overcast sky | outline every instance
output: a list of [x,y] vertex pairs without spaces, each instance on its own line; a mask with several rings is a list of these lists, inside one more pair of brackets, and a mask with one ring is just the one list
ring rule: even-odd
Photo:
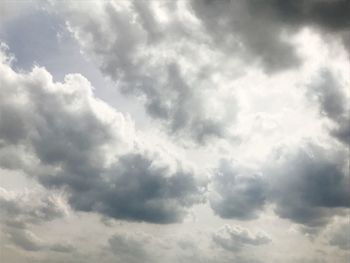
[[0,260],[5,263],[148,263],[325,263],[332,262],[347,263],[350,259],[350,185],[349,162],[350,126],[349,98],[350,94],[350,2],[346,0],[204,0],[16,1],[2,0],[0,6]]

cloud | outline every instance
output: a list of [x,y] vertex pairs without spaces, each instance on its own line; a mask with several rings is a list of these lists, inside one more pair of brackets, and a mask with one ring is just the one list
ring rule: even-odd
[[[237,69],[225,70],[221,64],[228,64],[226,56],[218,55],[203,44],[203,37],[192,15],[188,10],[177,3],[171,4],[154,1],[142,1],[128,2],[113,1],[88,4],[83,9],[73,4],[59,6],[55,9],[67,20],[68,27],[79,43],[86,55],[96,61],[102,72],[114,81],[116,86],[124,93],[138,97],[143,103],[148,114],[153,118],[161,122],[165,128],[170,134],[192,138],[197,142],[201,143],[212,137],[220,137],[229,135],[229,127],[234,121],[237,110],[237,104],[233,92],[222,93],[217,91],[226,88],[223,82],[218,83],[215,79],[227,78],[231,79]],[[157,11],[163,12],[166,17],[166,21],[161,21]]]
[[201,262],[205,263],[218,262],[222,263],[235,262],[263,262],[246,256],[242,253],[227,253],[227,248],[223,247],[222,243],[227,244],[235,244],[236,250],[228,249],[234,252],[243,250],[250,251],[251,248],[271,242],[270,238],[263,232],[252,233],[247,229],[240,227],[235,227],[225,226],[216,233],[205,232],[205,235],[200,238],[197,236],[187,236],[186,234],[165,236],[159,235],[151,235],[143,233],[133,233],[129,231],[126,233],[116,233],[108,239],[108,251],[112,253],[111,262],[123,262],[127,263],[140,262]]
[[42,250],[45,246],[41,240],[31,232],[27,230],[19,229],[10,229],[7,233],[10,237],[11,241],[19,247],[27,251],[37,251]]
[[272,239],[265,233],[261,232],[251,233],[248,229],[238,226],[233,227],[226,225],[220,229],[217,233],[213,234],[212,238],[215,244],[224,249],[229,251],[234,252],[240,251],[243,247],[247,246],[258,246],[270,243]]
[[[236,87],[232,84],[237,77],[246,73],[248,68],[262,67],[267,74],[301,67],[302,59],[297,41],[291,38],[307,26],[321,36],[347,40],[349,33],[349,21],[344,10],[349,10],[349,4],[343,0],[288,1],[270,0],[263,3],[254,0],[244,1],[215,1],[195,0],[186,2],[179,1],[172,4],[159,1],[137,1],[129,2],[111,1],[89,4],[82,8],[74,4],[55,5],[55,9],[67,22],[68,27],[86,55],[97,63],[102,73],[113,80],[116,87],[124,93],[139,98],[149,115],[160,122],[171,135],[194,139],[197,143],[204,143],[213,138],[231,137],[237,121],[236,116],[241,109],[237,96]],[[347,132],[339,129],[339,137]]]
[[10,226],[21,226],[23,227],[28,224],[41,224],[55,219],[64,217],[67,213],[67,209],[63,201],[60,197],[53,194],[49,194],[38,191],[20,193],[8,191],[0,187],[0,205],[1,207],[0,220]]
[[306,25],[317,26],[327,31],[335,32],[349,29],[350,21],[347,15],[347,12],[350,8],[349,2],[344,0],[326,1],[321,0],[311,1],[299,0],[295,1],[289,0],[285,1],[281,0],[273,0],[267,1],[263,4],[253,0],[248,2],[250,2],[250,6],[256,11],[259,9],[266,13],[270,12],[272,19],[279,20],[280,22],[290,26],[294,25],[299,26]]
[[203,25],[206,31],[212,39],[214,43],[214,47],[219,47],[223,52],[232,56],[237,56],[249,61],[260,63],[266,71],[271,72],[277,71],[297,66],[300,62],[298,57],[294,51],[291,43],[284,39],[283,40],[280,24],[273,21],[263,12],[263,8],[255,8],[252,1],[197,1],[193,0],[191,4],[192,9]]
[[302,259],[297,259],[297,261],[295,262],[302,263],[323,263],[327,262],[323,259],[311,258],[300,258]]
[[297,223],[302,224],[308,227],[317,227],[325,224],[337,213],[337,209],[341,210],[350,206],[350,191],[347,187],[349,183],[349,173],[347,167],[347,158],[345,152],[338,152],[331,149],[326,149],[320,146],[310,143],[298,149],[285,152],[276,160],[271,162],[271,168],[269,171],[271,192],[270,197],[276,206],[275,212],[282,218],[287,218]]
[[315,97],[319,104],[320,108],[320,113],[329,119],[334,123],[336,127],[331,129],[330,133],[336,138],[342,142],[350,145],[350,116],[348,102],[349,99],[346,93],[346,83],[342,84],[335,76],[331,71],[327,70],[322,70],[319,75],[319,79],[314,83],[310,86],[310,93]]
[[253,219],[257,218],[258,212],[263,209],[266,197],[266,184],[261,176],[252,174],[248,174],[240,169],[236,169],[227,159],[222,159],[216,171],[212,182],[214,191],[210,197],[210,204],[215,213],[224,218],[234,218],[244,220]]
[[203,185],[197,180],[194,169],[186,167],[163,151],[149,148],[136,136],[132,121],[95,97],[91,85],[85,78],[78,74],[65,76],[65,83],[54,83],[50,74],[43,68],[34,67],[30,73],[18,73],[12,70],[4,54],[0,69],[1,96],[0,103],[0,163],[3,168],[21,170],[33,177],[50,189],[63,189],[67,192],[69,205],[80,211],[95,212],[114,218],[157,223],[171,223],[181,221],[186,214],[187,208],[194,204],[202,201]]
[[347,214],[343,220],[337,220],[327,229],[328,243],[333,246],[335,246],[343,250],[348,251],[350,248],[350,236],[349,238],[350,229],[349,214]]
[[11,242],[20,248],[26,251],[34,252],[43,251],[52,251],[60,253],[72,253],[75,249],[71,244],[62,242],[63,243],[53,243],[51,244],[42,240],[38,237],[32,232],[26,229],[18,228],[8,228],[5,235],[8,235]]
[[314,231],[327,224],[334,215],[343,213],[350,205],[350,192],[348,188],[350,176],[347,167],[347,152],[337,148],[325,148],[312,142],[307,142],[297,148],[289,147],[275,151],[274,157],[268,160],[262,170],[262,175],[254,175],[254,172],[244,167],[234,166],[227,160],[221,160],[213,180],[213,190],[210,200],[211,206],[215,213],[224,218],[231,218],[245,220],[256,218],[265,205],[272,204],[275,208],[275,212],[279,217],[288,219],[303,226],[305,231]]
[[59,174],[53,177],[47,177],[42,180],[43,184],[50,187],[64,186],[68,186],[70,194],[69,202],[73,208],[82,211],[95,211],[107,216],[114,218],[136,221],[145,221],[155,223],[172,223],[181,221],[186,214],[186,209],[195,203],[201,202],[202,198],[201,194],[202,192],[193,175],[189,172],[179,170],[172,174],[169,174],[169,169],[164,162],[161,167],[156,164],[157,158],[149,155],[138,153],[133,154],[120,155],[118,162],[104,173],[94,175],[90,182],[79,181],[74,184],[70,184],[70,177],[63,174]]
[[285,36],[292,34],[305,27],[313,27],[326,33],[331,35],[344,43],[345,49],[349,40],[350,21],[348,17],[348,13],[350,9],[350,5],[348,1],[344,0],[326,1],[320,0],[311,1],[303,0],[292,1],[294,0],[271,0],[262,2],[253,0],[245,1],[227,1],[207,0],[199,1],[193,0],[191,4],[192,9],[203,25],[207,32],[212,38],[215,47],[219,46],[226,53],[240,56],[251,61],[260,63],[266,72],[271,73],[295,67],[301,63],[301,59],[298,55],[294,46]]
[[75,249],[76,248],[72,245],[68,243],[53,243],[48,246],[49,250],[56,252],[63,253],[69,253],[74,251]]
[[0,188],[0,205],[1,209],[0,216],[0,221],[2,225],[2,231],[7,236],[9,241],[22,249],[26,251],[38,251],[49,250],[64,253],[72,252],[75,248],[73,246],[67,243],[50,243],[41,239],[31,231],[29,230],[32,225],[41,225],[57,219],[63,218],[67,213],[67,208],[62,198],[51,193],[40,191],[13,192]]
[[130,235],[128,236],[120,234],[116,234],[111,237],[108,242],[109,244],[109,248],[116,257],[118,262],[128,263],[149,262],[155,262],[151,259],[150,255],[145,248],[145,244],[141,239],[136,239]]

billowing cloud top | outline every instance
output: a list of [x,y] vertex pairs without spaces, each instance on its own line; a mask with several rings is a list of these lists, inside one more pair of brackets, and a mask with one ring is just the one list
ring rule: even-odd
[[176,163],[172,164],[158,152],[153,153],[143,147],[141,142],[133,136],[135,132],[132,123],[129,119],[94,97],[90,83],[80,75],[67,75],[64,83],[54,83],[50,74],[44,68],[35,68],[29,73],[18,73],[10,69],[9,58],[4,57],[0,70],[1,92],[7,96],[1,98],[1,137],[2,142],[1,153],[1,162],[4,168],[22,170],[30,176],[36,177],[45,186],[51,188],[64,188],[69,192],[68,201],[75,209],[83,211],[96,211],[112,217],[141,221],[164,223],[180,221],[185,214],[185,208],[201,200],[200,194],[202,186],[197,183],[193,172]]
[[349,262],[349,234],[350,189],[349,158],[350,132],[349,90],[350,84],[350,2],[346,0],[191,0],[185,1],[92,1],[84,2],[62,1],[0,2],[0,233],[0,262],[68,262],[134,263],[143,262],[238,262],[307,262]]

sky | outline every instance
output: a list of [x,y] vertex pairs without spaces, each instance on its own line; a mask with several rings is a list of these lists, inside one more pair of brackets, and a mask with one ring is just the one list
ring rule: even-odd
[[0,262],[9,263],[138,263],[142,262],[197,263],[347,263],[350,259],[350,185],[349,160],[350,128],[350,2],[346,0],[212,0],[18,1],[2,0],[0,4]]

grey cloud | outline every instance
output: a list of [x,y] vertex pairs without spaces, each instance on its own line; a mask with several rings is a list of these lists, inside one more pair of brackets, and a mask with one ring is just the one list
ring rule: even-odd
[[337,31],[347,29],[349,29],[350,24],[350,20],[347,14],[350,9],[350,5],[348,1],[344,0],[336,0],[332,1],[322,0],[309,1],[301,0],[294,1],[290,0],[285,1],[281,0],[275,0],[265,1],[263,4],[256,0],[252,0],[250,3],[251,7],[256,9],[260,8],[266,11],[272,11],[272,15],[274,15],[276,19],[282,21],[288,25],[298,25],[309,24],[318,26],[329,31]]
[[59,174],[55,176],[45,177],[42,182],[49,187],[68,186],[70,195],[69,202],[75,209],[82,211],[95,211],[110,217],[135,221],[144,221],[156,223],[172,223],[180,221],[186,214],[186,208],[198,202],[201,202],[201,193],[204,189],[200,188],[192,174],[188,172],[179,170],[173,174],[169,174],[168,166],[158,167],[157,166],[155,157],[139,154],[128,154],[120,157],[117,164],[104,173],[99,174],[95,174],[93,180],[85,181],[82,177],[79,181],[72,183],[69,175]]
[[67,209],[63,201],[58,197],[51,194],[38,191],[20,193],[7,191],[4,189],[0,188],[0,205],[1,209],[0,216],[0,221],[2,225],[2,231],[8,238],[11,243],[26,251],[39,251],[48,250],[65,253],[71,252],[75,249],[72,245],[64,243],[50,243],[42,240],[29,230],[30,226],[44,224],[56,219],[62,218],[67,214]]
[[[180,160],[175,160],[157,150],[147,150],[137,138],[131,120],[94,97],[90,83],[80,75],[67,75],[64,83],[54,83],[51,76],[45,69],[35,68],[29,73],[18,73],[13,71],[8,63],[4,62],[0,68],[1,97],[0,110],[0,127],[6,127],[0,130],[0,162],[5,168],[22,170],[29,175],[34,177],[46,187],[63,189],[67,192],[69,204],[78,211],[97,212],[113,218],[158,223],[171,223],[181,221],[186,214],[187,209],[195,203],[201,202],[204,189],[195,176],[195,171],[182,166]],[[17,161],[8,160],[8,153],[12,151],[18,153],[12,157]]]
[[68,243],[54,243],[48,246],[49,250],[56,252],[63,253],[70,253],[74,251],[75,249],[76,248],[72,245]]
[[214,191],[210,198],[210,203],[213,210],[220,216],[224,218],[234,218],[244,220],[252,219],[256,218],[259,210],[263,209],[266,199],[266,183],[262,177],[258,175],[251,175],[233,166],[230,161],[225,159],[221,160],[213,179],[213,183]]
[[11,242],[20,248],[26,251],[31,251],[35,252],[42,251],[52,251],[60,253],[71,253],[76,249],[72,245],[64,242],[60,243],[53,243],[51,244],[42,240],[29,230],[20,228],[6,228],[6,234],[8,235]]
[[333,246],[335,246],[341,249],[346,251],[350,249],[350,220],[349,215],[348,213],[344,221],[337,224],[332,228],[330,233],[329,235],[329,239],[328,243]]
[[27,251],[37,251],[42,250],[45,246],[40,239],[39,239],[31,232],[27,230],[23,229],[9,229],[6,233],[10,236],[10,240],[19,247]]
[[0,208],[1,206],[0,220],[11,226],[23,227],[27,224],[41,224],[52,220],[57,218],[61,218],[65,216],[66,212],[66,208],[63,201],[58,197],[54,195],[37,192],[18,193],[6,191],[5,189],[0,188]]
[[332,119],[336,119],[341,117],[344,113],[346,109],[345,110],[346,99],[343,95],[339,86],[339,84],[334,78],[331,72],[325,70],[321,74],[321,81],[317,84],[314,85],[314,89],[317,97],[321,105],[321,113],[328,117]]
[[[124,5],[117,2],[108,3],[104,2],[91,12],[87,13],[94,5],[88,5],[86,10],[78,9],[73,5],[62,8],[70,28],[85,52],[94,58],[103,73],[112,79],[123,93],[135,95],[143,101],[147,113],[153,118],[159,120],[170,134],[181,135],[192,138],[201,143],[212,137],[226,136],[229,122],[233,121],[236,109],[232,107],[222,107],[224,113],[220,115],[209,109],[203,110],[207,105],[208,98],[205,92],[217,88],[210,78],[213,65],[199,61],[204,57],[198,50],[203,49],[193,25],[185,22],[175,15],[171,16],[168,23],[159,23],[153,7],[154,1],[136,1],[131,3],[129,7],[120,7]],[[189,71],[185,65],[190,65],[197,59],[196,70],[192,66]],[[228,102],[232,105],[237,104],[233,98]],[[205,77],[203,71],[207,72]]]
[[350,178],[347,166],[347,157],[346,152],[339,150],[327,149],[312,143],[308,143],[296,149],[285,149],[276,153],[276,158],[271,159],[263,169],[263,176],[252,176],[253,172],[241,167],[234,167],[228,160],[221,161],[213,182],[213,190],[210,200],[212,209],[220,216],[224,218],[233,218],[243,220],[255,218],[263,208],[265,204],[274,204],[276,215],[290,220],[303,226],[304,231],[312,234],[318,231],[319,227],[327,224],[334,215],[343,213],[350,205],[350,191],[348,187]]
[[151,258],[151,256],[145,248],[145,243],[140,240],[133,237],[119,234],[116,234],[109,239],[109,248],[113,254],[117,257],[117,262],[129,263],[150,262],[155,262]]
[[253,9],[252,1],[200,1],[193,0],[191,5],[197,17],[200,19],[206,30],[212,38],[216,47],[223,49],[223,52],[232,56],[243,57],[244,60],[261,63],[265,70],[269,72],[278,71],[287,68],[293,67],[299,64],[299,59],[293,50],[292,44],[282,38],[280,24],[273,21],[265,13],[259,13],[259,8]]
[[296,66],[301,62],[291,42],[282,37],[284,33],[290,34],[306,26],[315,27],[325,32],[330,33],[335,37],[342,39],[346,48],[350,26],[350,20],[348,14],[350,10],[350,5],[347,0],[323,1],[324,0],[306,1],[308,0],[286,1],[282,0],[260,1],[253,0],[245,1],[216,1],[194,0],[191,5],[196,15],[202,22],[207,31],[212,37],[217,47],[220,46],[233,55],[242,56],[242,53],[251,60],[260,62],[267,72],[272,72],[290,68]]
[[301,259],[297,259],[297,261],[295,262],[302,263],[325,263],[327,262],[323,259],[313,258],[303,258]]
[[311,95],[315,96],[320,105],[320,111],[323,116],[327,117],[335,123],[336,127],[331,129],[330,133],[336,138],[342,142],[350,145],[350,119],[349,104],[348,99],[345,93],[346,88],[337,80],[332,72],[326,70],[322,70],[319,74],[319,79],[314,83],[310,85],[310,91]]
[[277,159],[270,171],[270,183],[271,187],[270,198],[276,205],[276,213],[283,218],[287,218],[297,223],[302,224],[308,227],[317,227],[326,224],[333,215],[337,213],[337,209],[342,209],[350,207],[349,173],[346,167],[346,153],[337,153],[330,150],[326,150],[318,145],[310,144],[301,149],[286,153],[278,161]]
[[[139,262],[199,262],[203,263],[222,262],[262,262],[248,257],[242,254],[232,253],[227,253],[227,250],[221,246],[219,239],[223,239],[222,242],[235,244],[238,250],[251,247],[258,246],[269,243],[271,240],[266,234],[261,232],[253,233],[246,229],[238,227],[232,228],[228,226],[215,234],[207,233],[204,241],[209,242],[208,246],[199,239],[194,236],[168,236],[167,238],[158,236],[152,236],[142,233],[130,233],[126,234],[118,233],[109,238],[107,248],[113,255],[110,261],[128,263]],[[231,236],[227,233],[226,229],[229,229]],[[214,238],[218,239],[217,244]],[[213,241],[215,246],[211,245]],[[224,249],[217,249],[218,247]]]
[[270,243],[271,239],[266,233],[260,232],[252,233],[247,229],[237,226],[232,227],[228,225],[223,226],[217,233],[213,234],[212,238],[215,244],[224,249],[230,251],[235,252],[239,251],[244,247],[248,245],[253,246],[258,246]]

